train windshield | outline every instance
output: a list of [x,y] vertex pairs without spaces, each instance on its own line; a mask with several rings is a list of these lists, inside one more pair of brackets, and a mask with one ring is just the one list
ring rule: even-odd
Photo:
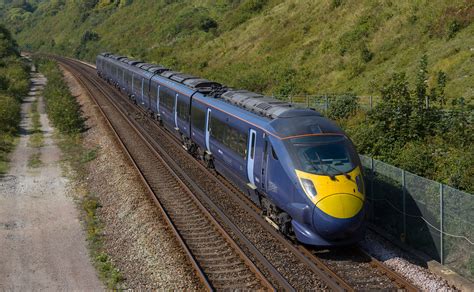
[[332,176],[341,174],[345,174],[351,171],[359,164],[359,160],[352,144],[345,136],[337,135],[321,135],[319,136],[309,136],[290,139],[290,143],[294,157],[300,165],[302,171],[315,174]]

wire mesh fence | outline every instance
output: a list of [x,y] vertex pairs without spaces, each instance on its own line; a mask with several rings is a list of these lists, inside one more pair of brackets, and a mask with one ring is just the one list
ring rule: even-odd
[[[335,104],[338,100],[346,97],[348,95],[328,94],[319,94],[317,95],[302,95],[280,96],[276,95],[275,97],[279,99],[287,101],[293,104],[298,107],[303,108],[313,108],[318,111],[322,113],[326,113],[330,109],[332,104]],[[368,111],[374,108],[376,104],[380,102],[381,98],[380,96],[356,96],[358,105],[360,109]]]
[[446,265],[467,278],[474,280],[474,224],[472,220],[474,213],[474,196],[470,194],[408,172],[401,169],[366,156],[360,155],[366,176],[366,186],[369,205],[370,221],[407,244],[423,252],[441,263]]

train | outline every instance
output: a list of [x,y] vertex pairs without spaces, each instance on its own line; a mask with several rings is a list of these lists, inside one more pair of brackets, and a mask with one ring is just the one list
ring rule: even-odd
[[365,236],[367,212],[364,181],[362,166],[355,147],[345,132],[332,121],[313,109],[305,108],[261,94],[241,89],[236,89],[199,77],[174,71],[164,66],[149,63],[110,53],[100,53],[96,59],[97,74],[125,94],[138,106],[144,109],[165,128],[179,139],[186,150],[240,188],[261,210],[267,221],[285,235],[307,245],[326,247],[350,245],[360,241]]

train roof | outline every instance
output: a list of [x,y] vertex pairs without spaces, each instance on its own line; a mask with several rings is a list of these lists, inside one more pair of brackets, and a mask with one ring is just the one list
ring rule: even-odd
[[228,103],[252,113],[272,120],[282,118],[287,118],[307,116],[314,116],[321,117],[321,114],[311,109],[304,109],[298,108],[293,104],[276,99],[272,97],[245,90],[238,90],[226,87],[220,83],[208,80],[195,76],[171,70],[160,65],[156,65],[135,60],[120,56],[120,59],[116,59],[116,56],[104,52],[101,56],[115,59],[141,70],[150,72],[178,83],[182,84],[191,89],[202,93],[209,94],[214,98],[223,100]]

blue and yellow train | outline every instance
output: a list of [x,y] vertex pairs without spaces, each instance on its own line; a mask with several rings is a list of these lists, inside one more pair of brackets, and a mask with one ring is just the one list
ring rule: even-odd
[[107,53],[97,55],[96,65],[98,74],[124,92],[138,105],[144,108],[166,128],[180,139],[187,150],[206,162],[209,167],[213,168],[242,189],[262,209],[267,220],[282,232],[306,244],[320,246],[333,246],[351,244],[363,238],[365,231],[366,204],[362,167],[354,146],[344,132],[332,122],[314,110],[297,108],[291,104],[252,92],[228,88],[218,83],[173,71],[162,66],[146,63]]

